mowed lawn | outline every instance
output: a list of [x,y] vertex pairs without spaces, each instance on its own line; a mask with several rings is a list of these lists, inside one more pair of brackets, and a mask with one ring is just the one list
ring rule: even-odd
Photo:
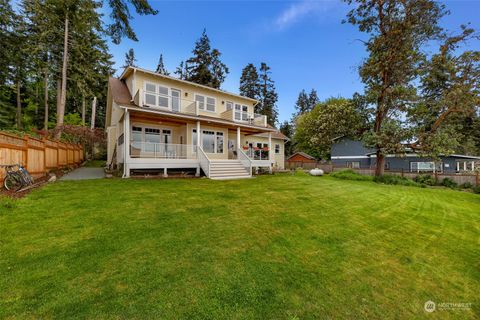
[[[53,183],[15,202],[0,200],[0,318],[173,319],[479,319],[480,313],[480,196],[464,192],[383,185],[367,182],[342,181],[329,177],[275,175],[235,181],[214,181],[205,179],[153,180],[100,180]],[[472,303],[469,310],[437,310],[431,314],[424,312],[424,304],[428,299],[438,303]]]

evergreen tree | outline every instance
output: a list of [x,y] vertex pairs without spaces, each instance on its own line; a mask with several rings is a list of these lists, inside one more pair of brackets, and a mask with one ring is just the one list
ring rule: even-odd
[[286,120],[281,124],[279,129],[281,133],[285,135],[289,140],[285,142],[285,156],[290,156],[294,151],[293,152],[294,147],[292,139],[294,135],[294,128],[291,122]]
[[163,58],[163,54],[160,54],[159,60],[157,65],[156,72],[160,74],[169,76],[169,72],[166,69],[164,65]]
[[278,98],[274,84],[274,81],[270,77],[270,67],[267,66],[267,64],[262,62],[260,67],[259,84],[260,88],[259,93],[259,103],[257,106],[257,112],[267,116],[267,121],[271,126],[275,126],[278,116],[278,109],[276,105]]
[[299,94],[296,102],[295,105],[296,114],[293,116],[298,116],[308,112],[310,111],[310,104],[309,97],[304,89],[302,89],[302,90]]
[[260,86],[258,73],[256,68],[251,62],[243,68],[240,80],[240,86],[239,90],[241,95],[251,98],[255,99],[259,99],[260,93]]
[[221,54],[217,49],[211,49],[210,42],[205,29],[204,30],[199,40],[196,41],[194,50],[192,51],[193,56],[186,61],[185,66],[185,73],[186,80],[205,85],[219,89],[229,71],[225,64],[221,62],[220,58]]
[[183,61],[181,61],[179,66],[176,69],[174,73],[178,78],[182,80],[186,80],[187,78],[187,73],[186,68],[187,70],[187,64]]
[[134,49],[132,48],[130,48],[128,52],[125,55],[125,61],[123,67],[124,68],[131,66],[132,67],[136,67],[136,63],[137,59],[135,57]]
[[318,97],[317,92],[316,90],[312,88],[309,94],[308,99],[308,111],[311,111],[320,101]]

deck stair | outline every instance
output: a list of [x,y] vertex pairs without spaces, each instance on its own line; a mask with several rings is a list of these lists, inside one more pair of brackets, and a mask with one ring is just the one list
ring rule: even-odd
[[250,178],[251,175],[241,162],[240,160],[215,160],[211,159],[210,162],[210,178],[215,180],[238,179]]

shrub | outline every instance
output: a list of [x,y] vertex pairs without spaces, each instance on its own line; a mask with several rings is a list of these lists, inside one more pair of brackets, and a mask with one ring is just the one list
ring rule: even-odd
[[474,185],[469,182],[466,182],[461,185],[459,187],[463,189],[473,189]]
[[436,183],[436,181],[433,176],[432,176],[428,174],[422,174],[415,177],[414,181],[420,184],[425,185],[434,186]]
[[346,169],[344,170],[338,171],[331,174],[331,176],[335,177],[336,178],[346,180],[365,181],[370,181],[374,178],[370,177],[372,176],[362,175],[350,169]]
[[398,176],[394,175],[390,175],[386,174],[386,175],[379,176],[374,178],[374,181],[378,183],[388,184],[393,185],[416,186],[418,187],[422,185],[421,184],[414,181],[405,177]]
[[478,186],[476,186],[472,188],[473,192],[477,194],[480,194],[480,185]]
[[444,178],[442,182],[442,185],[446,187],[454,189],[455,188],[458,186],[456,182],[449,178]]
[[299,167],[295,169],[295,175],[307,175],[307,174],[303,168],[301,167]]

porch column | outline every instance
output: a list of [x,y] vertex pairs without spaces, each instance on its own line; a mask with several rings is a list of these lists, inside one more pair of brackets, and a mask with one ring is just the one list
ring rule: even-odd
[[475,171],[475,161],[472,161],[471,165],[472,163],[472,172]]
[[241,138],[240,131],[240,127],[237,127],[237,149],[240,149],[241,147]]
[[201,147],[200,146],[201,140],[200,136],[201,138],[201,132],[200,121],[197,121],[196,126],[197,124],[197,148]]
[[126,178],[130,177],[130,171],[129,167],[130,157],[130,115],[128,109],[125,110],[124,121],[124,177]]
[[269,169],[270,173],[272,173],[272,162],[273,158],[272,153],[272,139],[271,132],[269,132],[268,137],[268,144],[269,152],[268,150]]

